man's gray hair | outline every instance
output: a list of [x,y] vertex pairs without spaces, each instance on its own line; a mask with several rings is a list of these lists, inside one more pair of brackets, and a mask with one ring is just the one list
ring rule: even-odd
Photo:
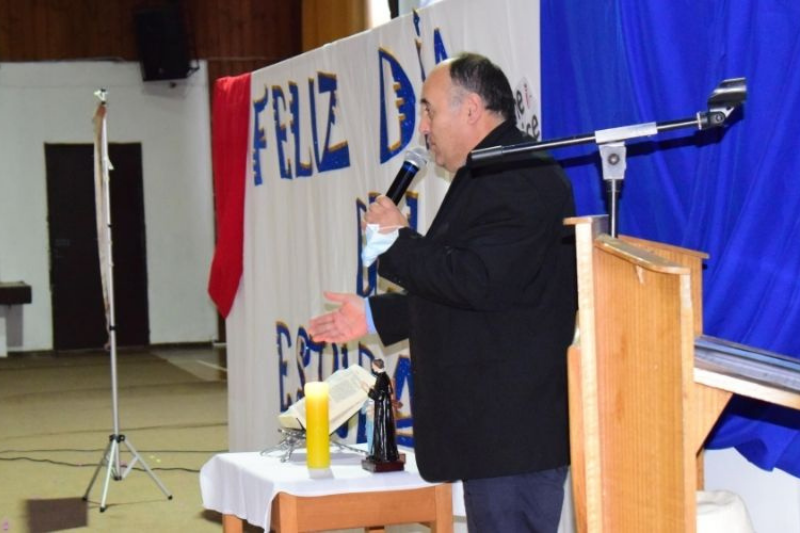
[[473,53],[461,53],[449,65],[449,71],[452,82],[456,86],[479,95],[485,104],[486,108],[499,114],[506,120],[515,120],[515,114],[513,93],[507,78],[501,69],[484,56]]

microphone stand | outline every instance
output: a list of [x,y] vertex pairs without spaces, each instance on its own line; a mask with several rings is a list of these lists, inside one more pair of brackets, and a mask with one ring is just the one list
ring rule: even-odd
[[483,166],[501,162],[516,161],[529,159],[534,152],[554,148],[559,148],[594,142],[599,146],[602,162],[603,176],[606,186],[610,219],[611,237],[617,237],[618,198],[626,167],[626,152],[625,141],[640,137],[653,136],[659,133],[688,127],[692,127],[703,130],[722,126],[733,111],[746,100],[746,78],[733,78],[724,80],[715,88],[707,102],[708,110],[687,118],[662,122],[645,123],[595,131],[591,133],[538,142],[528,142],[505,146],[497,146],[473,150],[468,157],[468,164],[474,167]]

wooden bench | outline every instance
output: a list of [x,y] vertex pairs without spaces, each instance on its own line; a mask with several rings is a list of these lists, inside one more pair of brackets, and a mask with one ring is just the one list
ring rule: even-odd
[[32,302],[32,291],[30,286],[23,282],[19,281],[15,282],[0,282],[0,357],[5,357],[7,354],[7,344],[6,325],[7,307],[18,305],[28,304]]

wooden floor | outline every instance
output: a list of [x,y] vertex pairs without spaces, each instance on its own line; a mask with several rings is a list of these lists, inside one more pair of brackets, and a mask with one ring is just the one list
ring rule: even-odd
[[[227,450],[227,400],[224,350],[208,347],[176,349],[120,350],[118,355],[119,411],[120,430],[175,498],[167,500],[153,480],[137,466],[124,480],[109,482],[106,512],[99,513],[105,470],[95,483],[87,502],[81,500],[113,432],[110,359],[106,353],[12,354],[0,361],[0,532],[74,531],[157,532],[168,531],[221,532],[221,516],[204,510],[201,503],[198,470],[213,454]],[[122,453],[123,465],[130,459],[129,453]]]

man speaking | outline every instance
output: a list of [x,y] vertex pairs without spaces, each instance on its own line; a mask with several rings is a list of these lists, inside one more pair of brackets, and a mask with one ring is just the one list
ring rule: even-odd
[[316,341],[347,342],[375,330],[385,346],[408,338],[413,372],[412,410],[417,464],[422,477],[430,481],[463,480],[468,527],[471,532],[554,532],[558,526],[569,459],[566,350],[573,337],[576,306],[574,240],[562,220],[575,214],[571,187],[557,162],[542,153],[527,162],[472,168],[466,162],[472,149],[514,144],[527,140],[515,126],[513,94],[505,74],[486,58],[476,54],[463,54],[438,65],[423,83],[419,132],[426,137],[434,162],[455,175],[426,236],[411,230],[405,216],[390,199],[382,195],[369,208],[364,220],[386,234],[400,228],[392,245],[379,256],[378,274],[404,288],[404,292],[378,295],[365,300],[353,294],[326,293],[327,298],[341,305],[335,310],[312,319],[308,330]]

